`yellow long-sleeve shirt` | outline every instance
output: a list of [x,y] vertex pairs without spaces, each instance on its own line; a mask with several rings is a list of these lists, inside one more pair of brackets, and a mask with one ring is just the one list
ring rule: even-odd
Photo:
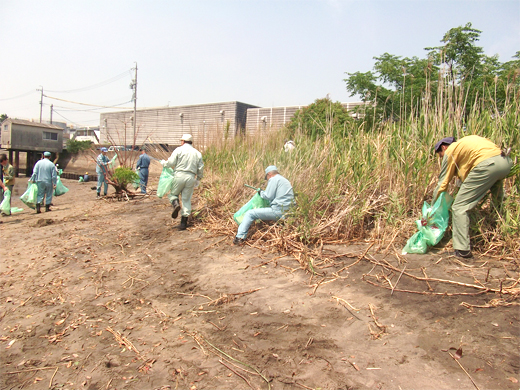
[[441,173],[439,179],[439,183],[435,194],[446,191],[451,180],[455,175],[459,177],[463,183],[472,169],[481,162],[487,159],[501,154],[501,149],[488,139],[475,135],[471,135],[462,138],[458,141],[453,143],[447,148],[442,162]]

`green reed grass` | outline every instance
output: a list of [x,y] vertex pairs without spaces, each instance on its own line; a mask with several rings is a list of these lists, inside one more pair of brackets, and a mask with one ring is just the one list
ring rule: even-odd
[[[357,239],[378,239],[384,247],[393,242],[399,250],[414,231],[414,220],[419,218],[423,201],[430,201],[439,173],[440,161],[432,149],[435,142],[445,136],[461,137],[468,134],[476,134],[489,138],[500,146],[509,146],[520,152],[519,109],[517,101],[509,102],[504,112],[482,112],[475,108],[465,122],[456,108],[453,115],[446,106],[452,99],[440,99],[429,106],[412,112],[404,121],[379,124],[368,130],[363,122],[354,121],[339,134],[333,132],[330,124],[316,122],[326,133],[315,141],[302,130],[293,137],[298,148],[287,154],[282,149],[287,135],[285,129],[278,129],[250,136],[246,135],[230,139],[222,138],[204,150],[205,182],[202,201],[205,212],[200,214],[202,218],[212,213],[227,221],[254,193],[243,184],[265,188],[263,169],[269,165],[276,165],[282,175],[290,180],[296,193],[297,202],[283,228],[285,233],[306,245]],[[479,211],[494,217],[477,219],[471,241],[478,251],[506,254],[517,253],[520,247],[520,193],[518,189],[519,178],[506,179],[505,187],[508,197],[499,213],[486,202]]]

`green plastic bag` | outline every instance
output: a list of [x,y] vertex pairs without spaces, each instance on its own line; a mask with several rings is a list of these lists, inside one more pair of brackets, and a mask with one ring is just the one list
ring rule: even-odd
[[449,220],[449,210],[454,199],[446,192],[442,192],[432,207],[425,201],[422,208],[422,218],[416,221],[418,232],[413,235],[402,250],[402,254],[412,253],[423,254],[427,252],[429,246],[433,246],[439,243],[443,236],[448,226]]
[[173,184],[174,178],[174,174],[173,169],[168,167],[164,167],[160,176],[160,177],[157,190],[157,195],[160,199],[161,198],[170,192]]
[[57,180],[57,182],[56,187],[53,194],[55,196],[59,196],[64,194],[68,192],[70,190],[65,186],[64,186],[62,182],[60,177],[58,175]]
[[4,198],[2,202],[0,204],[0,212],[3,214],[7,215],[11,215],[11,208],[10,204],[11,196],[11,191],[8,189],[4,191]]
[[243,220],[244,216],[246,212],[253,209],[269,207],[269,201],[263,199],[257,192],[252,198],[233,215],[234,220],[237,224],[241,224]]
[[22,195],[20,198],[24,204],[25,203],[29,208],[35,209],[36,208],[38,192],[38,187],[36,183],[33,183],[29,182],[27,190]]
[[118,156],[116,153],[113,157],[107,164],[108,167],[113,168],[115,166],[116,160],[118,157]]
[[139,189],[140,185],[140,181],[141,180],[137,179],[133,181],[132,185],[134,189],[135,190]]

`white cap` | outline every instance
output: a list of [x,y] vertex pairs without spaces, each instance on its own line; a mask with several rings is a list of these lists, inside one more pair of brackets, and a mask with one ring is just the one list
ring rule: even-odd
[[182,141],[186,141],[191,142],[193,141],[192,135],[190,134],[183,134],[183,136],[181,138]]

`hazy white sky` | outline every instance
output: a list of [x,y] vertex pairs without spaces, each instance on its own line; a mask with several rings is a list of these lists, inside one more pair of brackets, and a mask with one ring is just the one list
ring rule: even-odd
[[53,120],[76,125],[98,126],[101,109],[56,100],[49,97],[94,105],[132,107],[130,84],[132,80],[134,63],[138,66],[138,108],[238,101],[264,107],[276,106],[307,105],[329,93],[333,101],[356,101],[345,90],[345,72],[372,71],[375,57],[387,52],[396,55],[426,57],[425,47],[438,46],[444,34],[451,28],[471,23],[482,32],[479,44],[488,55],[498,54],[500,62],[507,62],[520,48],[520,0],[378,0],[146,0],[48,0],[44,1],[0,0],[0,51],[0,113],[23,119],[40,118],[40,87],[44,89],[43,120],[50,120],[50,105],[54,104]]

